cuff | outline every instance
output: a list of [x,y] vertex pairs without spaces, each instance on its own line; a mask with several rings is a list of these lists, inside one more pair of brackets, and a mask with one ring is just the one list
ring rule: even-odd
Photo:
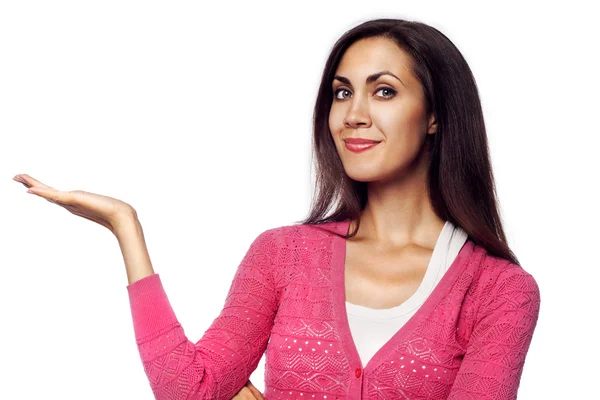
[[158,274],[152,274],[137,281],[127,286],[136,340],[151,339],[153,335],[157,335],[166,327],[178,323],[177,319],[162,285],[160,278]]

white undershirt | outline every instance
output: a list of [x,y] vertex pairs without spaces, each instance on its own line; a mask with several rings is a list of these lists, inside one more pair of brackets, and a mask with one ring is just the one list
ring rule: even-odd
[[467,239],[467,233],[461,228],[447,220],[439,235],[424,277],[420,285],[414,294],[403,303],[396,307],[387,309],[374,309],[346,302],[346,307],[351,334],[356,346],[364,368],[375,353],[408,321],[425,301],[453,262]]

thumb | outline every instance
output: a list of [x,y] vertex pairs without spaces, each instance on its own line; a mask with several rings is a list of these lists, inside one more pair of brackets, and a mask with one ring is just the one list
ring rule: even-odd
[[257,400],[264,400],[264,398],[263,396],[257,388],[252,384],[250,380],[249,380],[246,386],[248,387]]

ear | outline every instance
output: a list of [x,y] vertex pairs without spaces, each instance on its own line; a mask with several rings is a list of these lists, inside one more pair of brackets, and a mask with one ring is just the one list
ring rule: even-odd
[[429,119],[429,123],[427,133],[430,134],[435,134],[437,131],[438,127],[437,122],[434,115],[432,113]]

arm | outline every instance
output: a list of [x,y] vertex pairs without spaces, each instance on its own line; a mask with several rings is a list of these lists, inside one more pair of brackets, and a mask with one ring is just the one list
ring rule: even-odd
[[273,263],[277,255],[276,233],[270,230],[262,233],[255,239],[238,267],[221,312],[198,342],[194,343],[188,340],[171,307],[158,275],[151,274],[127,285],[136,340],[141,359],[155,397],[159,400],[202,399],[231,399],[242,389],[257,366],[265,350],[278,306],[272,274]]
[[538,319],[540,303],[540,292],[534,277],[519,267],[504,270],[497,280],[488,302],[481,310],[468,344],[468,347],[448,398],[449,400],[470,399],[476,398],[482,400],[511,400],[516,399],[521,376],[526,357]]

